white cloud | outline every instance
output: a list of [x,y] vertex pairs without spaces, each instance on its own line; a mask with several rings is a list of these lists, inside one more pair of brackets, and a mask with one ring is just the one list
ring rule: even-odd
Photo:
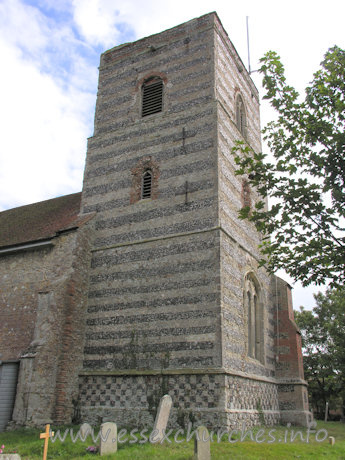
[[79,31],[85,39],[86,41],[107,46],[111,46],[116,42],[119,35],[119,31],[116,25],[116,16],[118,16],[117,8],[116,6],[117,2],[111,2],[96,0],[73,0],[74,12],[74,19]]
[[37,53],[45,47],[49,38],[48,27],[40,11],[33,7],[22,3],[18,0],[12,0],[10,1],[5,1],[0,4],[0,36],[8,43],[30,52],[31,53]]
[[[127,0],[123,2],[111,0],[73,0],[75,23],[87,42],[100,44],[106,48],[118,45],[123,35],[122,29],[126,27],[134,31],[136,39],[153,34],[212,11],[216,11],[242,59],[247,66],[246,16],[249,16],[252,70],[258,67],[258,60],[266,51],[273,49],[280,53],[287,68],[287,74],[300,89],[304,88],[312,76],[327,49],[335,43],[344,47],[343,21],[345,6],[343,0],[329,0],[326,5],[319,0],[312,0],[281,2],[274,0],[245,0],[240,3],[229,0],[188,0],[168,0],[164,2],[157,0],[144,1],[138,0]],[[253,73],[255,80],[260,81]]]
[[145,36],[157,33],[167,28],[173,27],[180,23],[210,12],[210,2],[206,0],[184,2],[180,0],[172,2],[167,1],[163,2],[156,0],[152,0],[145,2],[137,0],[128,0],[124,2],[109,0],[73,0],[74,12],[74,20],[80,32],[86,41],[103,45],[106,49],[115,46],[126,28],[135,32],[136,38],[141,38]]
[[[0,10],[1,15],[0,54],[5,65],[0,73],[0,98],[1,102],[0,121],[2,136],[0,147],[0,210],[80,190],[86,149],[86,139],[91,133],[91,125],[95,100],[94,93],[89,93],[90,79],[96,87],[97,72],[81,54],[77,54],[76,40],[70,30],[64,25],[60,27],[48,22],[44,23],[42,14],[34,8],[23,5],[15,0],[1,5]],[[17,31],[18,27],[23,30],[23,35]]]
[[[83,117],[83,110],[92,111],[93,99],[73,88],[67,93],[59,87],[49,75],[42,74],[31,64],[19,59],[14,49],[0,42],[0,54],[8,64],[1,74],[1,102],[0,123],[2,127],[2,139],[0,149],[0,205],[4,207],[37,201],[41,199],[63,193],[67,190],[78,190],[81,186],[82,173],[86,144],[87,131]],[[6,88],[13,88],[9,92]]]

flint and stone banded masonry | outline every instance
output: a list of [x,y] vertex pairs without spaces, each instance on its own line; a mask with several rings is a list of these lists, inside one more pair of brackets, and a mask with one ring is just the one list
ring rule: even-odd
[[[235,166],[231,151],[235,140],[244,138],[255,151],[260,151],[259,95],[216,14],[209,14],[159,34],[109,50],[101,58],[94,136],[89,140],[85,174],[82,207],[84,213],[97,212],[97,218],[91,267],[83,370],[80,377],[80,392],[82,412],[85,417],[97,414],[112,415],[131,424],[141,418],[149,424],[151,410],[164,393],[171,394],[176,418],[181,410],[187,417],[199,419],[201,423],[229,425],[244,420],[251,424],[259,421],[261,414],[269,424],[284,420],[307,420],[307,409],[301,395],[306,392],[302,368],[286,375],[285,380],[277,379],[277,351],[275,347],[277,324],[281,324],[280,335],[290,325],[283,322],[284,307],[282,299],[290,288],[282,281],[270,279],[264,270],[258,268],[260,236],[252,225],[239,220],[237,213],[241,205],[257,198],[235,173]],[[163,107],[161,112],[141,117],[142,85],[152,77],[162,78],[163,84]],[[255,341],[252,354],[248,351],[249,334],[245,287],[250,282],[253,287],[257,311]],[[148,167],[153,172],[154,192],[150,200],[132,198],[140,196],[140,177]],[[240,130],[236,118],[236,106],[239,96],[244,107],[245,130]],[[298,333],[292,325],[288,340],[298,341]],[[289,358],[284,358],[282,363],[289,365]],[[295,354],[290,358],[302,360]]]
[[[211,13],[161,33],[113,48],[101,55],[94,135],[89,139],[79,219],[87,219],[75,233],[85,233],[83,247],[91,257],[86,300],[78,289],[73,299],[83,298],[77,313],[78,321],[73,321],[57,301],[50,300],[51,315],[60,310],[62,327],[68,327],[68,333],[59,346],[56,361],[51,361],[52,376],[58,376],[54,399],[50,393],[44,404],[46,417],[65,424],[78,414],[87,422],[114,421],[119,425],[152,425],[160,398],[168,393],[174,402],[169,424],[196,421],[208,427],[233,426],[244,420],[248,426],[264,421],[268,423],[287,422],[306,423],[309,417],[306,385],[303,375],[300,335],[294,322],[290,288],[283,280],[268,275],[258,264],[261,237],[252,224],[238,219],[240,206],[254,204],[258,196],[241,177],[235,175],[235,165],[231,150],[237,139],[245,140],[254,151],[261,151],[258,92],[216,14]],[[30,390],[22,380],[25,372],[35,376],[40,350],[49,354],[48,347],[37,344],[29,366],[20,364],[19,387],[28,394],[46,386],[44,379],[36,379]],[[23,423],[39,423],[23,398],[17,395],[14,420]],[[27,356],[19,346],[16,357],[23,361]],[[51,293],[55,289],[50,285],[45,288]],[[30,327],[26,343],[30,346]]]

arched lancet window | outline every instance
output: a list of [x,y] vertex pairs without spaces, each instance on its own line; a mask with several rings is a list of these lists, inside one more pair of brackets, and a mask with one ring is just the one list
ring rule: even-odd
[[160,172],[159,164],[150,156],[142,156],[139,160],[133,167],[131,170],[132,180],[132,185],[130,191],[130,204],[134,204],[145,199],[150,199],[154,200],[158,198],[159,194],[158,187],[158,183]]
[[142,178],[141,198],[144,199],[151,198],[152,194],[152,172],[151,170],[147,170],[143,173]]
[[264,357],[263,354],[264,347],[263,340],[263,316],[262,303],[260,297],[260,291],[257,283],[252,274],[248,274],[245,279],[244,294],[245,311],[247,316],[248,338],[248,356],[249,356],[263,362]]
[[251,198],[251,191],[249,183],[247,179],[243,179],[242,182],[241,199],[242,203],[242,207],[247,207],[251,208],[251,203],[252,205]]
[[145,80],[142,86],[142,117],[143,117],[163,111],[163,80],[159,77],[155,76]]
[[246,115],[244,103],[242,97],[238,94],[236,101],[236,124],[243,137],[246,138]]

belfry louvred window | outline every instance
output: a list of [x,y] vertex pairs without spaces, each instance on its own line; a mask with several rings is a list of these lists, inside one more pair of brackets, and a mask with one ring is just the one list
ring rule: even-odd
[[144,199],[151,198],[152,192],[152,171],[150,170],[146,170],[148,171],[145,171],[142,177],[142,199]]
[[142,86],[142,117],[143,117],[163,111],[163,82],[161,78],[157,77],[152,77],[145,81]]

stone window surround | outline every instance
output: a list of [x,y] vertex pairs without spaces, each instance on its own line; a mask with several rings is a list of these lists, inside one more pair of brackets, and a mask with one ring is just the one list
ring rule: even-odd
[[264,317],[263,319],[264,312],[263,303],[260,286],[256,277],[253,272],[248,272],[244,279],[244,288],[243,293],[244,303],[244,309],[246,320],[246,327],[247,331],[245,335],[247,336],[247,356],[264,364]]
[[236,89],[235,94],[235,122],[236,126],[244,139],[247,140],[247,120],[246,107],[244,103],[244,100],[241,94],[239,89]]
[[[166,110],[168,101],[167,100],[166,89],[168,81],[168,77],[167,77],[166,73],[159,71],[150,71],[138,80],[134,90],[133,94],[139,94],[138,100],[140,101],[138,109],[140,119],[144,120],[149,119],[154,116],[161,113]],[[141,116],[142,108],[142,88],[145,82],[155,77],[160,78],[163,82],[163,92],[162,111],[143,117]]]
[[252,207],[251,190],[249,182],[247,179],[243,179],[242,181],[242,185],[241,196],[242,207],[247,207],[251,208]]
[[[132,180],[132,184],[130,194],[130,204],[136,203],[140,201],[144,201],[153,200],[158,198],[158,181],[160,173],[159,167],[157,162],[150,156],[147,156],[140,159],[135,167],[131,169]],[[151,198],[142,198],[142,184],[143,176],[146,171],[150,171],[152,175],[151,192]]]

